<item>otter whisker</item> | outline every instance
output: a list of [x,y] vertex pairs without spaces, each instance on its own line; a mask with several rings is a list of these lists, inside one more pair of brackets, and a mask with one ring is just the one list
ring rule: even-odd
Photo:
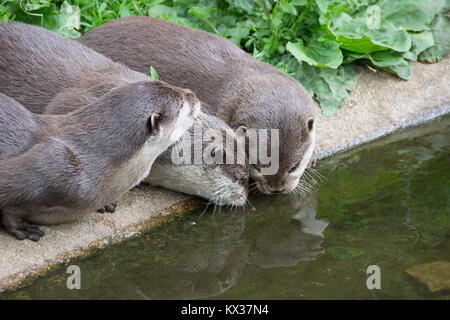
[[205,208],[201,214],[200,215],[199,217],[200,219],[207,210],[209,206],[212,202],[210,201],[209,200]]
[[328,179],[322,174],[317,170],[313,168],[306,168],[306,170],[311,172],[313,174],[325,181],[328,181]]

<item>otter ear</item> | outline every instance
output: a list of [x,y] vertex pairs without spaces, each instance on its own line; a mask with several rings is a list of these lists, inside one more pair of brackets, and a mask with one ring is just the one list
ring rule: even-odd
[[311,132],[314,128],[314,120],[315,119],[311,118],[307,121],[308,131]]
[[156,134],[160,129],[160,122],[161,114],[157,113],[152,113],[148,120],[147,126],[150,133],[151,134]]
[[246,136],[247,128],[248,127],[242,126],[241,126],[236,129],[235,130],[235,134],[239,137],[244,137]]

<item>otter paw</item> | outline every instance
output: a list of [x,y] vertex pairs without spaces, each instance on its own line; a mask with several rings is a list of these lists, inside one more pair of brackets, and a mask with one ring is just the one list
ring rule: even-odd
[[102,214],[106,212],[110,213],[114,213],[117,207],[117,202],[112,202],[114,203],[109,204],[102,208],[97,211]]
[[45,234],[41,229],[40,231],[39,226],[25,222],[22,222],[18,227],[7,229],[8,232],[19,240],[29,239],[30,240],[36,242],[40,240],[40,238],[44,236]]

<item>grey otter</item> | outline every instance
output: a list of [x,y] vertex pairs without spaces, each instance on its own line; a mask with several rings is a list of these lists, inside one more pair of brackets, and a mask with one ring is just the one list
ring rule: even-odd
[[[138,81],[151,80],[148,75],[131,70],[119,63],[115,63],[110,59],[79,43],[62,37],[54,33],[39,27],[18,23],[0,23],[0,91],[15,99],[31,111],[42,114],[64,114],[75,110],[81,106],[93,103],[100,97],[114,88]],[[240,178],[242,169],[248,169],[244,166],[217,166],[213,172],[209,166],[190,166],[177,167],[178,181],[186,181],[185,185],[181,183],[174,184],[163,181],[159,184],[156,177],[152,180],[157,184],[183,192],[201,195],[214,201],[218,198],[212,191],[220,181],[233,181],[228,188],[223,184],[223,191],[231,190],[246,189]],[[198,177],[197,181],[203,181],[202,190],[212,190],[208,193],[197,192],[189,181],[193,181],[193,170]],[[229,193],[233,198],[235,193],[223,192],[220,197],[223,204],[236,204],[236,200],[226,198]],[[171,166],[158,166],[159,177],[166,170],[169,176],[173,174]],[[230,180],[222,179],[221,170]],[[222,128],[229,127],[223,122],[218,127]],[[240,197],[247,197],[244,192]],[[161,165],[166,161],[162,159]],[[173,177],[167,180],[173,181]],[[209,187],[208,183],[214,184]]]
[[66,115],[43,115],[33,114],[11,98],[0,93],[0,208],[2,212],[2,221],[8,232],[20,240],[27,238],[36,241],[44,234],[34,224],[50,224],[71,221],[84,214],[113,201],[140,182],[148,175],[154,160],[192,126],[194,117],[198,110],[199,102],[190,90],[183,90],[157,81],[145,81],[131,84],[112,90],[93,103]]
[[289,192],[296,187],[302,174],[312,158],[315,142],[314,115],[310,97],[306,91],[296,80],[273,67],[255,59],[226,39],[201,31],[181,26],[171,22],[149,17],[128,17],[118,19],[98,27],[82,36],[79,41],[116,61],[122,62],[134,70],[145,71],[151,66],[156,68],[160,77],[169,83],[192,89],[201,101],[211,105],[203,110],[222,119],[233,129],[243,126],[248,128],[265,129],[270,128],[279,129],[279,171],[273,175],[262,175],[260,163],[250,166],[250,175],[264,193]]

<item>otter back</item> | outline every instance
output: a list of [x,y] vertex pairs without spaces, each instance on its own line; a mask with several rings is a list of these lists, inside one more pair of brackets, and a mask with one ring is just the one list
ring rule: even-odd
[[69,102],[80,107],[90,103],[113,88],[128,83],[151,79],[143,74],[133,71],[74,41],[60,36],[55,33],[39,27],[15,22],[10,23],[0,22],[0,91],[15,99],[29,110],[36,113],[43,113],[46,107],[55,112],[46,112],[63,114],[74,109],[65,110],[64,103]]

